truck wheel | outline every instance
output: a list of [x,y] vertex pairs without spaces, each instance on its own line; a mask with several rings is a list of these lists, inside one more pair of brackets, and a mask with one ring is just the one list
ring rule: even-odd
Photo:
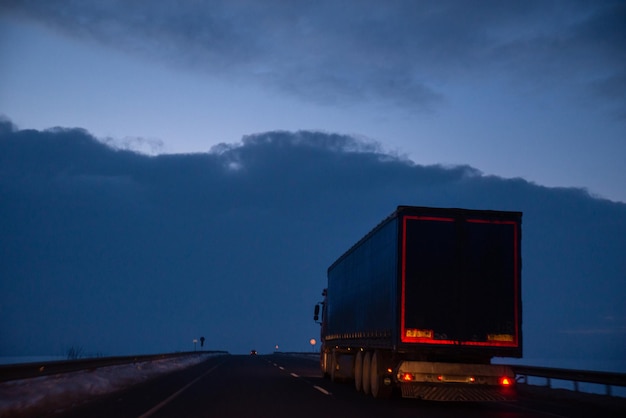
[[372,392],[370,392],[371,386],[370,387],[371,360],[371,352],[366,352],[363,358],[362,371],[362,389],[364,394],[368,395]]
[[390,379],[387,385],[385,383],[385,378],[390,378],[385,374],[386,364],[384,360],[384,354],[377,350],[372,356],[370,368],[370,388],[372,396],[377,399],[389,399],[392,394],[392,388]]
[[356,355],[355,359],[354,370],[354,376],[355,388],[357,392],[361,392],[363,389],[362,381],[363,367],[363,352],[359,350]]

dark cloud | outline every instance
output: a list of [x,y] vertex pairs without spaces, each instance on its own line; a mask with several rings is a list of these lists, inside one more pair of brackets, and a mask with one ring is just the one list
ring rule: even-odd
[[593,198],[581,189],[548,189],[520,180],[484,176],[471,167],[422,166],[383,152],[376,145],[346,136],[314,132],[270,132],[246,137],[240,144],[223,144],[204,154],[147,156],[106,146],[81,129],[19,130],[4,120],[0,129],[0,355],[59,354],[75,343],[89,351],[107,354],[171,351],[192,348],[191,340],[204,334],[210,347],[242,352],[254,348],[267,353],[278,343],[284,350],[309,350],[308,339],[318,336],[319,328],[311,319],[311,310],[325,284],[325,269],[344,251],[400,204],[495,209],[524,211],[523,263],[526,357],[575,360],[582,367],[595,367],[584,359],[601,358],[624,369],[623,352],[626,347],[624,290],[626,238],[626,205]]
[[433,3],[406,1],[381,2],[373,1],[336,2],[230,1],[186,2],[163,1],[57,2],[26,0],[5,2],[4,10],[45,23],[73,36],[92,40],[183,67],[228,77],[252,79],[310,100],[326,103],[353,103],[367,101],[390,103],[404,107],[430,109],[445,98],[445,86],[450,83],[503,78],[513,85],[537,85],[547,91],[558,89],[570,90],[623,107],[625,94],[598,95],[597,84],[623,78],[626,73],[624,4],[620,1],[589,2],[551,1],[499,2],[440,1]]

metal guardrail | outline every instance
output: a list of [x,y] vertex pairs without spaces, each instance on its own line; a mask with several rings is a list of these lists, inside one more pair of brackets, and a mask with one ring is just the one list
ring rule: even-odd
[[128,356],[106,357],[91,358],[72,360],[50,361],[16,364],[0,365],[0,382],[5,381],[46,376],[55,374],[66,373],[84,370],[91,370],[103,367],[143,362],[184,356],[205,354],[210,353],[227,354],[227,351],[194,351],[190,352],[183,352],[163,354]]
[[576,370],[553,368],[529,366],[510,365],[519,380],[526,384],[528,376],[546,378],[546,387],[552,388],[552,379],[573,382],[575,391],[579,393],[579,383],[592,383],[606,386],[606,396],[612,396],[612,387],[617,386],[626,387],[626,373],[605,372]]

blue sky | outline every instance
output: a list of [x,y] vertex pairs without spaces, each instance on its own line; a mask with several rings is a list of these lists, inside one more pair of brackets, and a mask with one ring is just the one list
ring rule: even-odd
[[6,1],[0,8],[0,112],[22,129],[43,129],[56,126],[84,128],[103,141],[152,153],[203,153],[220,143],[238,143],[245,135],[278,130],[313,130],[350,135],[378,142],[384,150],[406,156],[418,164],[470,165],[484,173],[510,178],[520,177],[541,185],[585,188],[595,195],[626,203],[626,100],[626,7],[622,1],[579,2],[573,1],[478,2],[346,1],[339,2],[229,1],[186,2],[160,1]]

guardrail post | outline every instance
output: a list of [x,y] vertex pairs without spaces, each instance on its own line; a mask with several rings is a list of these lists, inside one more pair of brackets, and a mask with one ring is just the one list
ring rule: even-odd
[[606,387],[606,395],[608,396],[612,396],[612,386],[609,384],[607,384]]
[[546,387],[551,388],[551,379],[550,377],[546,377]]
[[576,380],[573,381],[574,384],[574,388],[575,392],[579,392],[579,382]]

